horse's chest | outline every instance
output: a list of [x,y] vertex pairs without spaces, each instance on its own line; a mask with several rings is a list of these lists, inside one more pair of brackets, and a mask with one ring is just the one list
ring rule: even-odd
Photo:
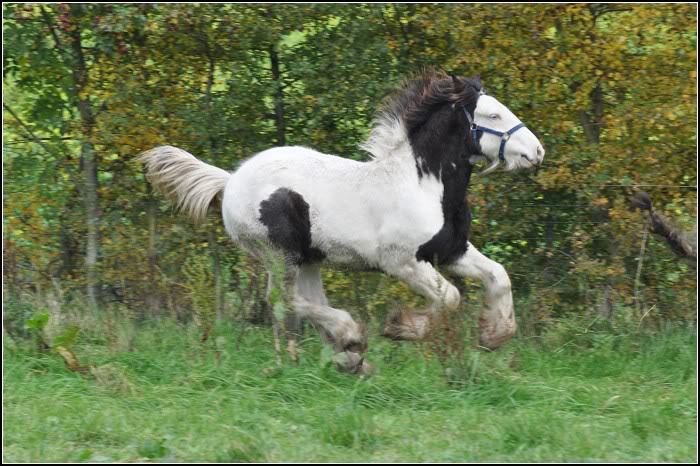
[[394,192],[379,194],[369,201],[370,217],[374,219],[378,227],[378,235],[379,243],[383,245],[398,245],[409,248],[415,248],[429,240],[442,228],[444,222],[441,204],[441,200],[443,192],[442,185],[433,180],[428,180],[419,185],[397,186]]
[[425,261],[435,265],[452,263],[459,259],[466,251],[471,219],[469,207],[465,200],[466,194],[466,186],[453,186],[447,184],[441,200],[441,210],[443,221],[441,226],[428,241],[421,244],[416,253],[416,258],[421,261]]

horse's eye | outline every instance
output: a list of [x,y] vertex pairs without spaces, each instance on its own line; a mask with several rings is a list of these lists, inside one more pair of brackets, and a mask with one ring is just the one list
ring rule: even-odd
[[501,119],[499,115],[494,113],[494,114],[489,115],[489,118],[493,120]]

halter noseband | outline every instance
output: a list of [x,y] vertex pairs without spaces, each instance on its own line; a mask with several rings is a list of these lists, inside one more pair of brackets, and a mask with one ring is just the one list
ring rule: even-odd
[[[477,125],[472,117],[467,110],[465,106],[461,106],[466,116],[469,123],[470,131],[475,148],[478,144],[477,137],[477,131],[486,132],[501,137],[501,141],[499,151],[499,158],[501,161],[505,161],[504,152],[506,143],[510,138],[511,135],[520,129],[525,127],[524,123],[520,123],[504,133],[493,129]],[[482,88],[479,94],[482,95],[486,95]]]

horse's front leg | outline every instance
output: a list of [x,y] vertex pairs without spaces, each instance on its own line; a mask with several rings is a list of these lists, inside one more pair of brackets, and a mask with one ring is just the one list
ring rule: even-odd
[[427,337],[430,331],[431,319],[442,310],[452,311],[459,306],[460,298],[459,291],[429,263],[412,259],[400,264],[389,264],[385,265],[385,271],[408,284],[414,291],[428,299],[430,303],[425,312],[401,312],[390,316],[385,325],[383,335],[392,339],[411,340],[421,340]]
[[479,252],[472,244],[468,243],[467,252],[455,263],[450,266],[451,271],[461,276],[480,280],[485,288],[486,296],[486,302],[479,319],[480,331],[480,345],[491,350],[497,349],[514,335],[517,326],[515,320],[510,278],[501,264],[489,259]]

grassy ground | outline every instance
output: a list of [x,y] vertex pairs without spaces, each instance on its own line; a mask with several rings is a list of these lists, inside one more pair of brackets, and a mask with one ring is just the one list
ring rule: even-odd
[[58,355],[39,353],[27,344],[5,340],[4,375],[4,462],[146,461],[219,462],[579,462],[692,462],[696,457],[696,332],[689,329],[666,329],[651,336],[597,332],[572,324],[542,339],[517,339],[495,354],[468,352],[468,377],[463,385],[446,383],[442,367],[425,345],[372,340],[369,357],[381,372],[367,380],[337,373],[320,359],[320,346],[315,339],[305,342],[302,363],[275,368],[269,329],[249,329],[238,352],[235,348],[237,328],[217,327],[219,359],[213,347],[203,354],[198,347],[196,329],[163,321],[150,323],[137,331],[132,349],[114,339],[83,335],[74,350],[82,361],[98,368],[88,377],[67,371]]

